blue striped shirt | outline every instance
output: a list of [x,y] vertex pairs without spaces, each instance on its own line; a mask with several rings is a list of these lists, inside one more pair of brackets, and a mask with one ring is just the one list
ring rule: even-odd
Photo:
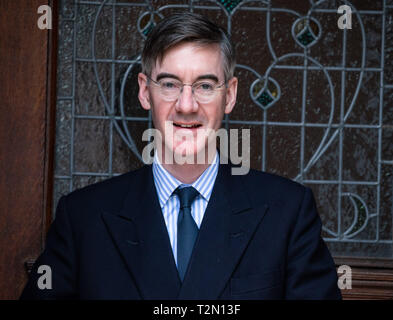
[[180,186],[193,186],[199,193],[199,194],[191,205],[191,213],[199,229],[213,189],[214,183],[218,172],[219,156],[217,151],[216,155],[212,163],[194,183],[190,184],[184,184],[171,175],[159,162],[157,155],[155,155],[153,163],[153,173],[154,181],[157,192],[162,213],[166,224],[175,261],[177,266],[177,222],[180,206],[180,202],[178,196],[172,193]]

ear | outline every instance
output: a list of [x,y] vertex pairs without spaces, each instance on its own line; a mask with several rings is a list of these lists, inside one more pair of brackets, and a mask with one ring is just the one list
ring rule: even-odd
[[151,108],[149,92],[147,84],[147,77],[145,74],[141,73],[139,73],[138,76],[139,92],[138,97],[142,107],[146,110],[148,110]]
[[236,102],[237,92],[238,79],[235,77],[234,77],[228,81],[228,83],[226,93],[226,103],[224,112],[225,114],[229,114],[233,109],[233,106],[234,108]]

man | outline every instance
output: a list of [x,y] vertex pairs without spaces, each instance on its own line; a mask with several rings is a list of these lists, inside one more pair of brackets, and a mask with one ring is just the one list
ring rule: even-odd
[[[32,269],[30,279],[22,295],[26,299],[68,298],[79,299],[340,299],[335,266],[326,246],[320,236],[321,224],[310,189],[289,180],[262,172],[251,170],[245,175],[232,175],[231,164],[220,164],[223,157],[217,152],[205,152],[214,140],[210,136],[198,135],[200,131],[216,131],[220,128],[224,114],[230,113],[235,105],[238,81],[233,75],[235,60],[232,46],[225,32],[201,16],[189,12],[172,16],[159,23],[147,39],[142,56],[142,71],[139,75],[139,99],[143,108],[151,111],[154,125],[160,134],[153,164],[140,169],[73,192],[60,199],[55,220],[48,234],[46,248]],[[37,271],[41,265],[50,266],[52,289],[40,289],[38,283],[43,275]],[[193,161],[201,154],[204,161],[179,163],[176,159],[186,156]]]

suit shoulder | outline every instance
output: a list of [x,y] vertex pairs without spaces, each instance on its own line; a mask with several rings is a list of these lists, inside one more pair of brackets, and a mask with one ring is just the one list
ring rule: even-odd
[[267,183],[275,185],[283,185],[287,187],[298,188],[303,188],[305,187],[301,184],[295,181],[285,177],[272,173],[270,173],[263,171],[252,169],[250,169],[249,173],[246,175],[244,175],[245,179],[250,181],[251,182],[262,182],[266,184]]
[[306,187],[301,184],[297,182],[282,176],[275,174],[257,170],[251,169],[247,175],[242,176],[245,186],[252,197],[253,196],[258,197],[258,195],[264,194],[265,196],[273,201],[286,198],[303,198]]
[[142,168],[119,175],[99,182],[97,182],[73,191],[65,196],[67,204],[67,207],[81,209],[85,209],[93,207],[108,208],[114,209],[123,203],[123,200],[132,187],[136,187],[139,181],[150,167],[144,165]]

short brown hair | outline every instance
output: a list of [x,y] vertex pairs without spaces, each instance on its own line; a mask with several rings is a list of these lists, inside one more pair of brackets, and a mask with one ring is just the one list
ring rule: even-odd
[[158,23],[149,34],[146,40],[142,54],[142,72],[150,77],[153,67],[157,60],[161,62],[166,50],[180,43],[185,42],[197,43],[201,45],[218,44],[220,47],[224,62],[223,63],[225,82],[233,77],[236,62],[234,49],[229,37],[225,30],[221,28],[203,16],[195,13],[184,12],[169,16]]

